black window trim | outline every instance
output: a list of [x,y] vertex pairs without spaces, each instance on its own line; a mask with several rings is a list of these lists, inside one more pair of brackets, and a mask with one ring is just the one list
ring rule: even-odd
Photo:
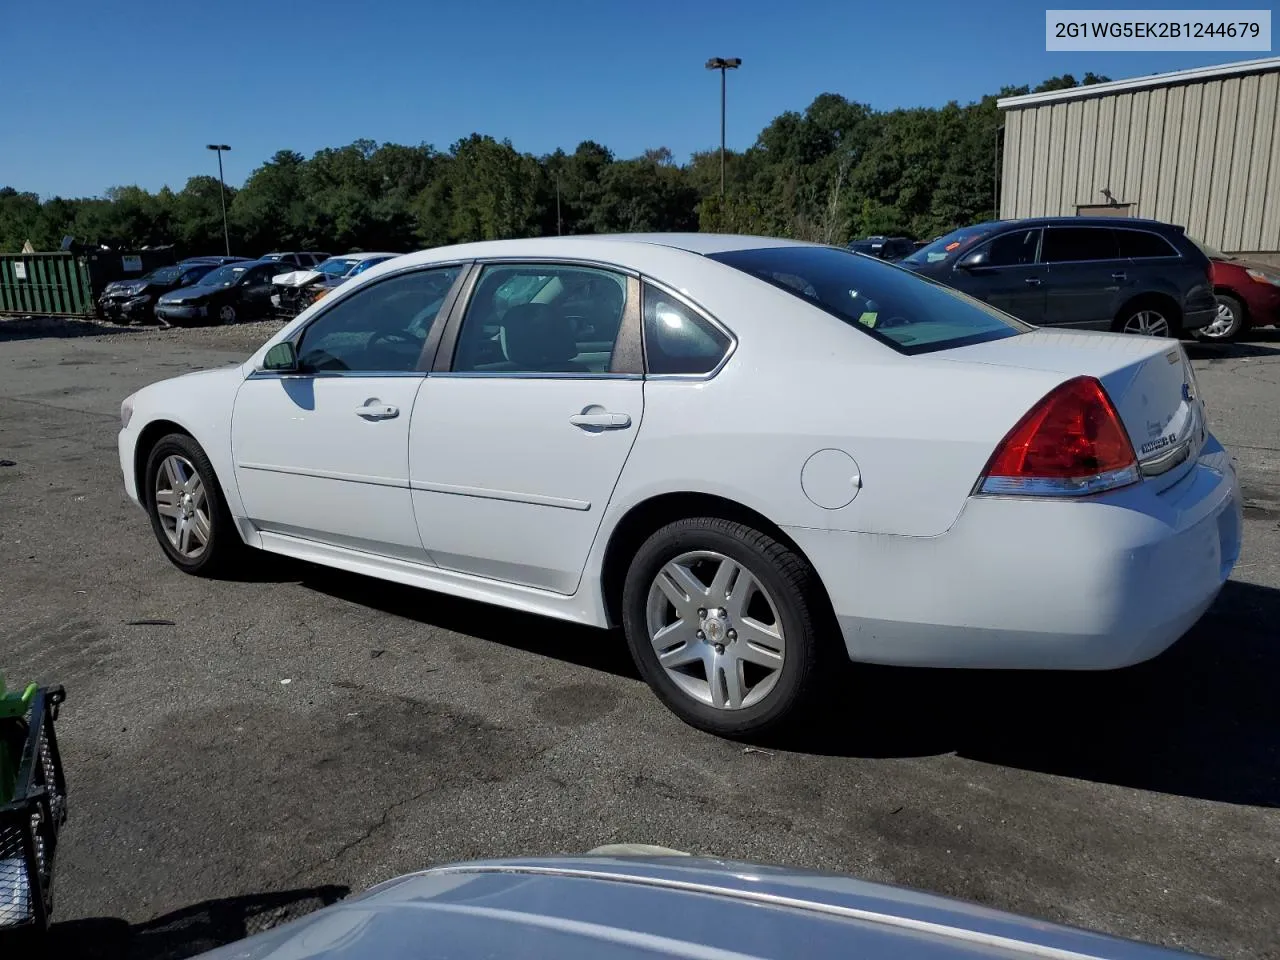
[[[644,378],[650,381],[706,381],[715,377],[724,367],[736,351],[739,340],[733,332],[696,301],[666,284],[648,275],[641,275],[641,294],[643,298],[643,286],[648,284],[683,304],[687,308],[727,337],[728,344],[717,364],[707,373],[679,373],[675,374],[649,373],[648,368],[648,350],[641,322],[642,352],[644,360]],[[643,320],[643,303],[641,303],[641,320]]]
[[1171,252],[1160,256],[1148,257],[1119,257],[1122,259],[1134,262],[1164,261],[1178,259],[1182,259],[1182,255],[1175,244],[1167,237],[1158,231],[1143,227],[1115,226],[1111,230],[1145,234],[1159,238]]
[[[637,270],[614,263],[586,258],[547,256],[495,256],[474,259],[464,285],[458,290],[430,368],[430,376],[457,379],[552,380],[635,380],[643,377],[641,338],[640,276]],[[627,301],[615,342],[609,370],[604,372],[506,371],[453,371],[462,326],[484,269],[489,266],[578,267],[607,271],[623,277],[626,281]]]
[[287,336],[272,343],[291,342],[297,351],[305,333],[311,326],[347,300],[365,290],[404,275],[454,267],[461,268],[442,303],[414,369],[410,371],[276,371],[257,369],[250,373],[248,379],[323,378],[349,377],[370,378],[423,377],[427,376],[462,287],[473,272],[471,260],[448,260],[423,264],[414,264],[380,276],[369,282],[361,282],[335,296],[331,294],[324,299],[322,307]]

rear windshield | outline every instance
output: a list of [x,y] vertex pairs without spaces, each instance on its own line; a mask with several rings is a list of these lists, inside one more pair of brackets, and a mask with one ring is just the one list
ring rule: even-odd
[[756,277],[809,302],[904,354],[919,354],[1009,337],[1033,328],[958,291],[930,281],[897,267],[829,246],[793,246],[734,251],[710,255],[714,259]]
[[927,265],[942,262],[957,256],[991,233],[997,224],[981,224],[956,230],[927,244],[904,258],[902,262],[916,264]]

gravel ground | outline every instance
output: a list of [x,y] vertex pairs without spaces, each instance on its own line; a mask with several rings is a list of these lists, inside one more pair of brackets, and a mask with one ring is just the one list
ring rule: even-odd
[[955,895],[1023,913],[1228,957],[1280,957],[1280,648],[1280,335],[1265,331],[1251,345],[1192,349],[1217,432],[1237,457],[1247,498],[1245,551],[1233,579],[1207,617],[1169,654],[1138,668],[1094,676],[859,669],[850,673],[848,698],[791,743],[763,753],[694,732],[665,711],[636,677],[616,636],[271,558],[234,583],[186,578],[164,561],[143,515],[123,497],[115,449],[119,399],[151,380],[241,359],[278,325],[159,331],[0,321],[0,457],[16,462],[0,472],[0,664],[11,677],[65,683],[69,695],[59,727],[70,785],[71,813],[59,852],[53,956],[180,958],[410,869],[461,858],[582,851],[607,842],[649,842],[700,853],[830,869]]

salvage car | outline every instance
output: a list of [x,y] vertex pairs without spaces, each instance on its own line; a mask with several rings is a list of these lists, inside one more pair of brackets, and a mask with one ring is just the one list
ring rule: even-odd
[[641,674],[665,703],[688,723],[723,735],[753,736],[797,719],[846,660],[934,667],[1112,669],[1157,656],[1191,627],[1216,597],[1241,552],[1241,494],[1231,458],[1209,429],[1194,372],[1181,344],[1153,338],[1035,328],[956,290],[843,248],[751,237],[661,234],[492,241],[421,251],[373,267],[297,317],[241,364],[158,382],[123,400],[118,452],[127,494],[146,510],[161,550],[181,571],[204,576],[235,568],[245,546],[599,628],[620,625]]
[[877,235],[854,241],[848,245],[848,249],[854,252],[873,256],[890,261],[897,261],[908,255],[918,248],[917,244],[908,237],[889,237]]
[[161,323],[182,325],[212,323],[229,323],[266,316],[270,313],[271,278],[279,269],[279,264],[273,261],[250,261],[225,264],[207,273],[197,283],[161,296],[154,310]]
[[1204,342],[1228,342],[1250,329],[1280,325],[1280,266],[1237,258],[1197,242],[1201,249],[1211,259],[1213,283],[1217,306],[1214,320],[1196,332]]
[[986,957],[1008,960],[1192,960],[1190,954],[1023,917],[969,902],[840,875],[667,853],[631,855],[627,846],[615,853],[607,848],[583,857],[493,860],[440,866],[386,881],[357,896],[201,956],[206,960],[420,960],[524,957],[617,960],[666,957],[707,960],[869,958],[873,960],[957,960]]
[[1209,260],[1180,227],[1150,220],[1076,217],[1035,218],[984,223],[954,231],[902,259],[900,266],[965,291],[1031,324],[1103,330],[1160,337],[1174,337],[1195,332],[1212,321],[1216,311]]
[[154,311],[158,299],[163,293],[197,284],[202,278],[218,266],[214,261],[188,260],[178,264],[158,268],[138,279],[116,281],[107,285],[98,301],[99,314],[108,320],[120,322],[149,323],[154,320]]
[[338,286],[345,280],[358,275],[371,267],[400,255],[393,253],[359,253],[330,258],[312,268],[292,271],[274,276],[271,283],[277,288],[270,299],[277,312],[286,316],[294,316],[305,307]]
[[326,252],[309,252],[271,252],[263,255],[260,259],[274,261],[284,266],[300,269],[310,268],[332,256]]

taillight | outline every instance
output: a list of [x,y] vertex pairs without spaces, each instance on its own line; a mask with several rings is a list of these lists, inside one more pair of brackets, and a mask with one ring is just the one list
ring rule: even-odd
[[1082,376],[1059,385],[1023,416],[997,447],[980,478],[975,493],[1026,496],[1083,496],[1135,483],[1140,476],[1134,449],[1114,406],[1098,379]]

